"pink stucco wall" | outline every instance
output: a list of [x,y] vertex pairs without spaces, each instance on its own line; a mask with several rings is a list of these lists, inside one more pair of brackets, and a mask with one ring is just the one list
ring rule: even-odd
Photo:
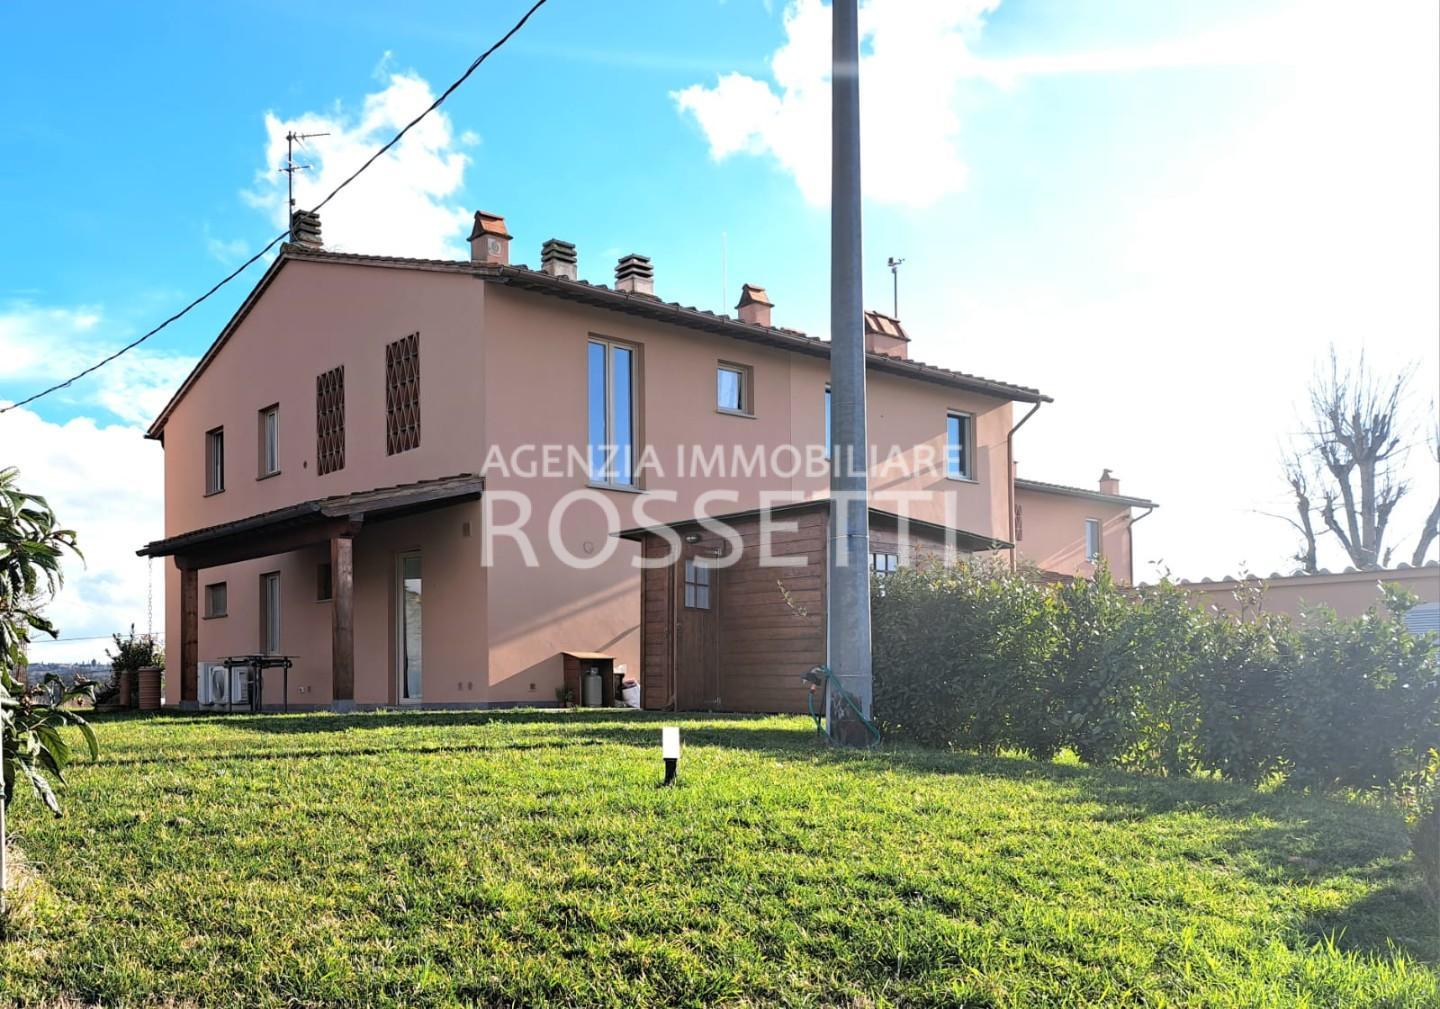
[[[1395,569],[1383,571],[1357,571],[1260,579],[1265,588],[1262,606],[1268,611],[1299,617],[1306,606],[1323,605],[1334,609],[1338,616],[1349,619],[1359,616],[1374,606],[1383,605],[1382,583],[1402,585],[1425,602],[1440,602],[1440,567]],[[1198,604],[1237,613],[1241,607],[1234,594],[1239,583],[1233,579],[1210,582],[1185,582],[1184,587]]]
[[[827,361],[488,284],[467,275],[297,261],[287,263],[166,422],[166,536],[329,495],[482,470],[488,456],[529,444],[583,445],[586,439],[586,344],[592,334],[635,345],[640,434],[668,470],[645,481],[645,494],[603,490],[617,510],[611,517],[589,503],[574,506],[559,527],[560,542],[576,556],[613,555],[588,571],[564,566],[548,541],[547,522],[557,501],[586,484],[584,476],[526,477],[487,469],[485,500],[364,528],[356,543],[355,700],[383,704],[394,697],[394,564],[398,552],[419,548],[424,561],[425,702],[551,702],[561,681],[561,650],[606,651],[629,670],[639,670],[639,573],[629,562],[637,547],[612,535],[621,528],[691,516],[698,495],[723,487],[737,496],[708,505],[711,515],[756,507],[764,491],[823,496],[824,477],[770,475],[728,480],[672,472],[678,445],[743,444],[774,448],[822,443]],[[896,510],[895,492],[922,492],[911,513],[985,536],[1008,538],[1006,433],[1012,423],[1010,402],[871,371],[870,438],[883,448],[929,444],[942,459],[947,410],[975,414],[974,481],[893,471],[872,481],[874,504]],[[252,651],[259,643],[259,574],[279,570],[282,582],[282,650],[300,657],[291,679],[291,703],[330,702],[330,606],[314,599],[316,566],[329,558],[320,547],[200,572],[202,586],[221,579],[229,583],[229,616],[200,622],[200,658]],[[422,439],[418,450],[385,455],[384,344],[420,332]],[[314,470],[315,376],[341,363],[346,367],[346,466],[322,478]],[[497,538],[488,569],[481,554],[489,507],[503,523],[513,518],[502,492],[524,491],[534,511],[526,528],[540,564],[529,568],[511,539]],[[754,418],[715,411],[715,366],[720,359],[754,368]],[[280,403],[281,473],[257,480],[258,410]],[[204,497],[204,432],[221,424],[227,432],[226,491]],[[171,567],[167,583],[167,636],[179,642],[179,574]],[[647,502],[638,520],[632,506]]]
[[1021,509],[1022,533],[1016,545],[1019,560],[1033,564],[1046,571],[1070,577],[1092,577],[1097,567],[1086,559],[1085,524],[1087,519],[1099,519],[1102,530],[1102,555],[1108,564],[1112,576],[1117,582],[1128,584],[1133,576],[1133,547],[1130,529],[1131,510],[1128,506],[1097,500],[1017,488],[1016,499]]

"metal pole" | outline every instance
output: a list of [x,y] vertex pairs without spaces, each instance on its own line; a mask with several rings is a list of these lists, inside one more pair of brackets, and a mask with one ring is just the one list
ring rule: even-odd
[[[843,688],[855,696],[866,718],[871,714],[872,687],[869,565],[866,388],[863,324],[861,187],[857,0],[835,0],[833,9],[832,94],[831,343],[831,500],[829,536],[827,641],[830,666]],[[832,701],[831,724],[833,734],[836,710]]]

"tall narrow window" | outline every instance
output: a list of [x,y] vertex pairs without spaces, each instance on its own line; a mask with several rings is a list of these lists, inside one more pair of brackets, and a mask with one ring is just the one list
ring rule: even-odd
[[421,438],[420,375],[418,348],[418,332],[386,345],[386,410],[387,454],[393,455],[419,447]]
[[751,387],[753,372],[749,366],[722,363],[717,366],[717,409],[722,412],[752,416],[753,412]]
[[323,475],[343,469],[345,464],[345,374],[343,364],[316,377],[316,461],[318,475]]
[[332,567],[330,563],[319,563],[316,570],[316,601],[331,601],[333,597]]
[[686,558],[684,569],[684,604],[686,608],[703,609],[711,609],[711,566],[696,558]]
[[259,411],[259,478],[274,475],[280,471],[279,458],[279,426],[278,405],[273,405]]
[[224,471],[224,435],[223,428],[216,428],[206,433],[206,494],[213,494],[221,492],[225,489]]
[[262,654],[279,654],[281,650],[280,638],[281,615],[280,575],[277,571],[260,575],[261,612],[260,645]]
[[946,476],[956,479],[971,479],[971,453],[973,418],[967,414],[952,413],[947,415]]
[[400,555],[398,559],[397,626],[397,657],[399,684],[399,696],[402,701],[420,701],[423,695],[423,615],[422,611],[423,589],[421,555],[413,552]]
[[589,473],[591,482],[631,487],[635,482],[634,350],[629,346],[591,339],[587,348],[588,428]]
[[1085,520],[1085,530],[1086,560],[1090,563],[1096,563],[1102,558],[1102,528],[1099,519],[1090,518]]

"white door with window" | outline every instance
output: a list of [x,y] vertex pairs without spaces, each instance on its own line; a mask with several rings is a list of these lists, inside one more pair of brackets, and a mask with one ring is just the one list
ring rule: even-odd
[[412,703],[422,700],[423,668],[422,645],[422,580],[421,557],[419,551],[400,555],[397,562],[396,648],[398,689],[397,693],[401,702]]

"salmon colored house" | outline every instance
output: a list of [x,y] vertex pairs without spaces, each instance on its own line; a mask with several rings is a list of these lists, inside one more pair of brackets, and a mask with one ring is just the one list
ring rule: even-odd
[[1015,510],[1014,541],[1019,558],[1045,572],[1064,577],[1090,578],[1103,562],[1113,577],[1119,584],[1134,584],[1134,555],[1132,527],[1158,506],[1148,499],[1119,494],[1119,481],[1108,469],[1103,472],[1095,490],[1017,478],[1015,482]]
[[[539,270],[511,264],[505,220],[477,212],[468,261],[421,260],[328,251],[320,243],[318,218],[298,214],[292,238],[148,431],[165,449],[165,537],[140,553],[168,558],[166,631],[174,663],[168,701],[188,706],[214,700],[204,680],[225,657],[265,653],[290,657],[288,683],[266,676],[263,702],[308,707],[549,704],[579,693],[580,672],[597,663],[644,683],[644,705],[793,711],[805,703],[792,684],[823,655],[823,636],[794,626],[824,611],[823,562],[778,574],[696,565],[695,551],[667,560],[660,575],[639,566],[668,528],[692,548],[711,548],[710,530],[683,532],[698,517],[766,512],[783,519],[782,543],[811,536],[826,493],[829,343],[772,324],[768,293],[747,284],[733,318],[662,301],[649,259],[632,255],[619,260],[611,287],[579,280],[574,245],[546,241]],[[912,555],[897,531],[950,555],[1013,545],[1013,405],[1048,401],[1034,389],[918,363],[898,322],[871,312],[866,329],[874,539],[870,564],[887,571]],[[719,637],[704,660],[679,623]]]

